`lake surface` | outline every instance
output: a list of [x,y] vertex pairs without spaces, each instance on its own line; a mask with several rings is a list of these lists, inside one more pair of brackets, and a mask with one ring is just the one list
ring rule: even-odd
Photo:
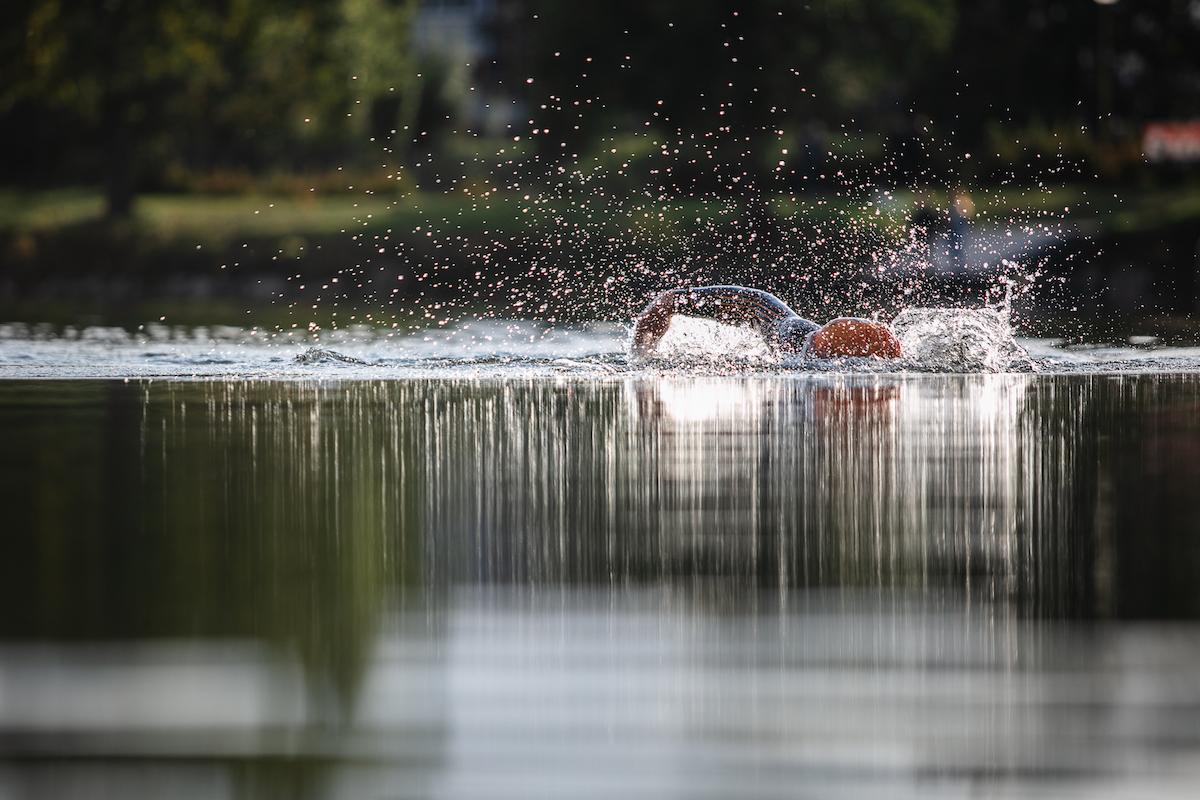
[[[59,337],[0,347],[0,490],[5,519],[0,564],[0,797],[993,797],[1197,797],[1200,784],[1200,373],[1136,368],[1033,374],[710,373],[630,370],[593,343],[471,362],[460,355],[442,379],[398,369],[372,380],[365,365],[237,346],[233,376],[206,376],[187,346],[111,344],[92,350]],[[48,347],[86,373],[108,374],[96,353],[109,352],[114,379],[14,380],[50,359]],[[151,378],[134,367],[175,357],[190,380]]]
[[630,328],[606,322],[567,327],[523,320],[477,320],[408,333],[364,326],[314,333],[302,330],[275,332],[224,326],[193,327],[152,324],[133,330],[110,327],[54,327],[47,325],[0,324],[0,379],[196,378],[389,380],[454,377],[480,379],[634,376],[650,374],[773,375],[819,372],[833,373],[990,372],[1009,371],[1003,359],[985,357],[1020,343],[1040,373],[1069,374],[1200,373],[1200,346],[1159,347],[1153,337],[1141,337],[1137,344],[1063,346],[1059,340],[1014,340],[1009,332],[975,330],[962,309],[933,309],[945,315],[919,337],[925,356],[893,362],[858,359],[826,361],[773,360],[756,334],[703,320],[678,317],[663,340],[664,358],[647,364],[632,363],[626,354]]

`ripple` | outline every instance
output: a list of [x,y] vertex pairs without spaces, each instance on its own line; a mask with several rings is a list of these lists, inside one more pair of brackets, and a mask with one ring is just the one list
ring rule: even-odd
[[334,350],[315,347],[311,347],[302,353],[294,357],[293,362],[300,365],[321,364],[342,364],[365,365],[366,361],[343,354]]
[[332,333],[317,340],[247,329],[238,334],[230,329],[179,331],[174,339],[118,335],[95,329],[81,339],[51,335],[40,328],[8,326],[0,338],[0,379],[45,378],[77,379],[210,378],[293,380],[421,379],[451,377],[475,380],[654,377],[661,376],[752,376],[761,375],[1034,372],[1056,374],[1200,373],[1200,348],[1114,346],[1068,347],[1055,340],[1017,339],[999,310],[909,309],[894,321],[907,356],[895,361],[850,358],[826,360],[776,359],[752,333],[705,320],[680,318],[664,338],[665,351],[648,360],[631,360],[627,353],[628,327],[609,323],[557,328],[529,321],[475,322],[452,328],[403,335],[384,329]]

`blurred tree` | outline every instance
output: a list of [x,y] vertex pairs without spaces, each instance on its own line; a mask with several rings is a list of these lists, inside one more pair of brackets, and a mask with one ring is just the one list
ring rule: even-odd
[[67,146],[92,150],[103,174],[108,217],[128,216],[136,191],[149,174],[176,159],[212,166],[221,159],[256,164],[294,160],[308,148],[328,146],[350,131],[361,132],[374,115],[379,131],[392,131],[405,98],[412,97],[407,29],[416,0],[94,0],[18,0],[1,11],[0,66],[11,78],[0,90],[0,113],[43,108],[75,126]]
[[[1200,43],[1200,5],[1192,0],[1153,0],[1107,4],[1077,0],[815,0],[803,4],[779,0],[760,0],[739,5],[652,0],[562,4],[551,0],[511,0],[524,11],[508,17],[529,44],[523,53],[506,53],[511,77],[538,76],[527,95],[532,107],[547,106],[536,122],[557,132],[542,144],[549,151],[565,139],[569,145],[645,124],[701,135],[715,130],[713,147],[780,127],[794,131],[803,139],[826,139],[843,126],[885,136],[899,151],[919,137],[928,120],[964,150],[977,151],[1005,127],[1010,141],[1032,131],[1048,131],[1050,139],[1083,131],[1076,146],[1094,146],[1098,128],[1135,137],[1141,121],[1158,118],[1189,118],[1200,101],[1200,63],[1189,56]],[[918,158],[938,161],[937,147],[923,147]]]
[[911,89],[917,107],[947,124],[965,146],[980,143],[988,129],[1010,126],[1021,132],[1050,131],[1058,139],[1072,133],[1078,138],[1092,136],[1099,127],[1134,136],[1144,121],[1163,118],[1190,119],[1200,107],[1200,62],[1190,55],[1200,46],[1200,4],[1191,0],[1152,0],[1106,4],[1072,0],[960,0],[959,22],[945,56]]
[[[876,118],[905,111],[896,102],[924,68],[943,54],[953,38],[957,14],[953,0],[830,0],[801,5],[785,0],[761,0],[734,11],[724,4],[680,2],[676,0],[616,0],[610,3],[563,4],[552,0],[525,0],[529,12],[519,21],[529,26],[530,50],[515,68],[538,76],[537,95],[562,97],[567,105],[559,131],[595,135],[610,129],[614,118],[626,113],[645,116],[659,109],[676,127],[698,131],[717,122],[751,135],[782,122],[828,121],[865,112]],[[571,104],[578,99],[607,110],[608,114],[582,113]]]
[[236,35],[239,20],[234,7],[222,9],[204,2],[136,0],[83,0],[67,3],[56,0],[33,0],[8,7],[10,39],[5,42],[6,73],[17,76],[4,93],[6,107],[22,96],[33,96],[49,106],[67,108],[82,126],[81,134],[95,136],[103,156],[108,216],[129,215],[140,169],[147,155],[159,147],[182,111],[185,117],[197,95],[229,79],[220,55],[221,36]]
[[472,0],[470,8],[493,20],[476,55],[425,53],[419,68],[411,34],[419,13],[465,9],[465,0],[431,0],[424,12],[414,0],[9,0],[0,6],[0,121],[8,142],[0,180],[103,182],[110,216],[128,215],[135,192],[180,175],[226,170],[250,173],[378,161],[379,150],[409,147],[420,130],[420,146],[434,151],[468,123],[466,109],[489,111],[497,134],[527,123],[553,133],[533,139],[543,155],[576,153],[602,138],[646,132],[665,138],[697,137],[708,164],[730,169],[770,168],[773,156],[786,146],[800,172],[821,172],[836,133],[858,131],[893,144],[888,153],[910,174],[939,151],[916,141],[928,120],[939,124],[939,135],[980,153],[982,144],[1021,140],[1015,151],[985,148],[1006,169],[1020,156],[1035,134],[1052,144],[1071,132],[1075,151],[1087,150],[1098,118],[1112,112],[1111,131],[1133,135],[1144,119],[1189,117],[1200,102],[1200,63],[1189,56],[1200,43],[1200,13],[1194,0],[1151,0],[1105,5],[1077,0],[760,0],[739,5],[669,0]]
[[398,134],[404,125],[411,125],[415,117],[420,89],[415,56],[411,47],[411,30],[418,0],[342,0],[340,24],[334,35],[334,51],[338,62],[349,72],[353,87],[354,104],[360,108],[353,116],[355,130],[369,134],[374,140],[403,144],[409,137]]

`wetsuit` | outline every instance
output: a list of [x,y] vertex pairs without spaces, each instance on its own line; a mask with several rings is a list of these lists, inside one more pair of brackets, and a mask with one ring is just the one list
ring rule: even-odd
[[760,334],[771,349],[778,353],[788,355],[800,353],[808,336],[820,328],[818,324],[798,315],[779,298],[765,291],[738,286],[721,285],[669,290],[658,295],[641,314],[636,322],[632,346],[635,354],[651,353],[666,331],[674,314],[712,319],[725,324],[751,328]]

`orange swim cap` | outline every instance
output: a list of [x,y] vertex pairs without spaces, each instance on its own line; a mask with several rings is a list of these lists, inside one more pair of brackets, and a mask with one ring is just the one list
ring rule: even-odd
[[856,357],[897,358],[901,357],[901,346],[899,340],[885,324],[869,320],[843,317],[833,320],[809,336],[805,352],[811,357],[822,358]]

